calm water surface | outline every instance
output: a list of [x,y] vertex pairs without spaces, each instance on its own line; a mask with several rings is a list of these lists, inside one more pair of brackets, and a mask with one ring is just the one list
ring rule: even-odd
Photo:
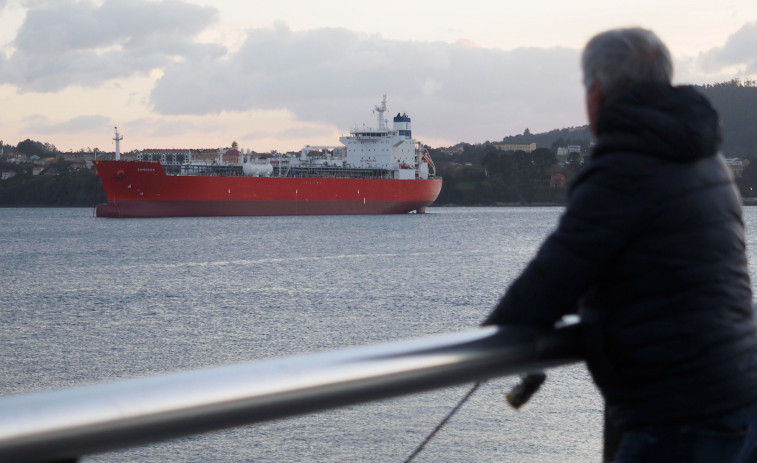
[[[0,395],[19,393],[297,354],[462,330],[478,325],[557,222],[561,208],[431,208],[427,215],[149,219],[96,219],[90,209],[0,209]],[[89,457],[84,462],[201,462],[401,462],[456,403],[468,387],[458,387],[268,423],[249,426]],[[502,397],[515,380],[506,377],[486,384],[415,460],[419,462],[598,462],[601,449],[602,402],[582,365],[552,370],[540,394],[518,413],[508,408]],[[745,209],[753,276],[757,259],[757,208]]]

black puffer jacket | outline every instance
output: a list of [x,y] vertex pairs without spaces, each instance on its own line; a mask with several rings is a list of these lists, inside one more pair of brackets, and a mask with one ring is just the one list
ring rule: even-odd
[[551,324],[565,314],[578,312],[582,317],[589,368],[607,402],[609,413],[621,428],[705,419],[757,402],[757,326],[754,319],[739,195],[723,156],[717,153],[719,143],[717,115],[705,99],[692,88],[645,84],[605,102],[598,117],[598,142],[585,171],[571,186],[569,203],[557,229],[549,236],[532,262],[510,288],[485,323],[520,323]]

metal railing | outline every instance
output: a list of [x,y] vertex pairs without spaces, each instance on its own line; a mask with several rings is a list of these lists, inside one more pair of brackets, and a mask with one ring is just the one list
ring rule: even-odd
[[0,462],[73,461],[86,455],[208,431],[270,420],[493,378],[580,361],[578,327],[574,324],[557,329],[540,331],[529,327],[486,327],[471,331],[300,356],[43,392],[0,397]]

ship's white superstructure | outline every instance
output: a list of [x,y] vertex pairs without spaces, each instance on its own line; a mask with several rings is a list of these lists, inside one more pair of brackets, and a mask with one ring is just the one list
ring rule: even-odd
[[[380,172],[379,177],[410,180],[419,179],[428,179],[430,175],[434,175],[434,167],[430,157],[422,144],[412,139],[411,120],[407,114],[397,114],[393,119],[393,128],[389,129],[384,115],[387,110],[386,94],[381,103],[374,108],[377,115],[377,128],[366,127],[353,129],[348,136],[340,137],[341,146],[306,146],[300,153],[299,158],[283,157],[275,157],[263,162],[276,166],[269,175],[277,176],[286,175],[293,169],[320,169],[368,170]],[[244,172],[256,172],[248,175],[259,175],[260,169],[249,167]],[[244,163],[254,163],[259,161],[249,160]]]
[[351,131],[349,136],[340,137],[340,141],[346,146],[346,164],[358,168],[373,168],[393,170],[397,170],[397,178],[417,178],[415,174],[416,170],[423,170],[428,174],[428,165],[424,170],[420,165],[428,162],[423,159],[422,153],[417,153],[423,147],[417,146],[411,135],[411,119],[405,114],[398,113],[394,118],[392,131],[388,127],[384,114],[387,110],[386,101],[386,95],[384,95],[381,105],[375,107],[378,118],[378,124],[376,129],[370,128],[355,129]]

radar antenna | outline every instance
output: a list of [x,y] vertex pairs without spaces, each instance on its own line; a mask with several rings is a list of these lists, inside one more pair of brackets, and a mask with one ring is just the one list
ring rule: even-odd
[[375,109],[378,113],[378,130],[383,131],[387,130],[386,121],[384,118],[384,114],[387,110],[387,106],[386,103],[387,101],[386,96],[384,93],[382,102],[380,106],[375,106]]
[[116,125],[115,130],[115,138],[112,139],[115,140],[115,160],[120,160],[120,141],[123,140],[123,136],[119,136],[119,134]]

